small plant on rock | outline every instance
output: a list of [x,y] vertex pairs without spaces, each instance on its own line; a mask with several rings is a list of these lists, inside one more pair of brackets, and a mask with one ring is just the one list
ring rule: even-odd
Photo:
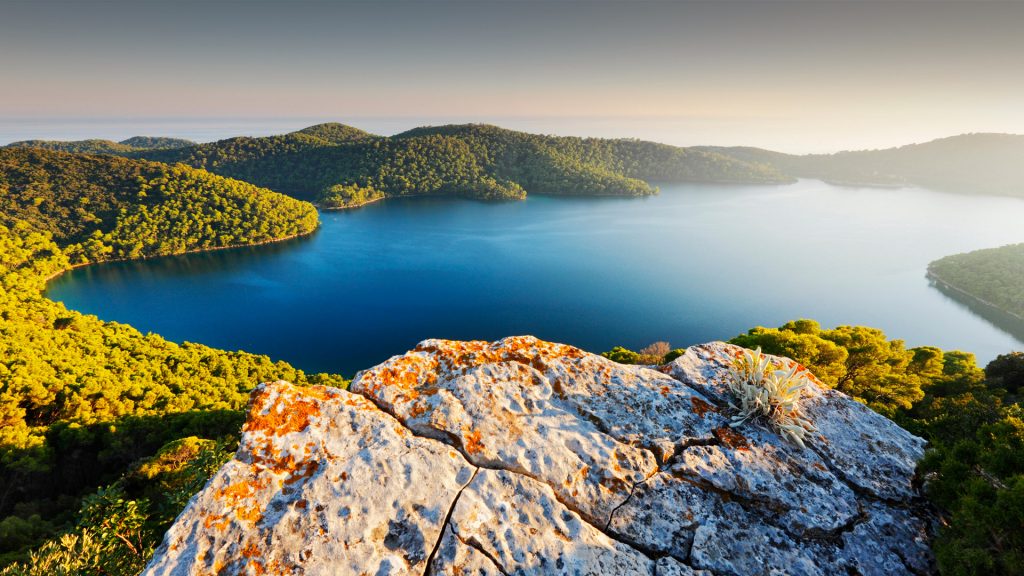
[[815,428],[800,412],[799,402],[803,391],[810,383],[802,368],[795,364],[790,369],[779,369],[759,348],[755,351],[745,349],[732,362],[728,384],[738,404],[730,404],[738,413],[732,417],[731,426],[735,427],[746,422],[765,423],[782,436],[803,447],[806,434]]

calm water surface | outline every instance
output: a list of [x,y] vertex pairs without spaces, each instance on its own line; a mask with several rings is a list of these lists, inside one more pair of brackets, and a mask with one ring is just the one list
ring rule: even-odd
[[620,344],[636,348],[661,339],[678,346],[731,337],[755,325],[775,326],[800,317],[817,318],[823,325],[858,324],[876,326],[914,346],[927,344],[973,351],[985,362],[1000,353],[1024,347],[1017,338],[931,287],[925,277],[926,263],[947,254],[1023,241],[1024,200],[950,195],[918,189],[890,190],[838,188],[813,180],[785,186],[668,185],[658,197],[636,199],[532,197],[522,202],[488,203],[442,198],[389,200],[352,211],[322,214],[323,228],[310,238],[269,246],[89,267],[65,274],[51,284],[48,295],[77,310],[161,334],[169,339],[266,354],[309,370],[351,374],[408,349],[424,338],[491,339],[525,333],[598,351]]

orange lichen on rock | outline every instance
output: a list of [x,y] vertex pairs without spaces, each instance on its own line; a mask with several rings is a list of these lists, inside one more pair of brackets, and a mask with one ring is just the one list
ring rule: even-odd
[[466,369],[493,363],[516,362],[529,366],[539,371],[545,371],[549,361],[582,358],[585,354],[582,350],[568,345],[545,342],[532,337],[521,336],[508,338],[494,343],[483,341],[431,341],[418,345],[413,351],[429,353],[437,358],[438,364],[446,371],[451,372],[457,369]]
[[250,480],[242,480],[217,489],[213,493],[213,497],[220,502],[224,513],[208,515],[204,520],[204,527],[208,529],[222,530],[228,526],[233,518],[254,525],[259,522],[262,517],[263,511],[259,504],[257,494],[268,486],[268,479],[260,476]]
[[724,445],[737,450],[749,450],[749,443],[748,439],[730,427],[720,427],[713,430],[714,436]]
[[464,443],[464,447],[467,453],[474,454],[482,452],[484,448],[484,446],[481,441],[481,434],[479,430],[473,430],[465,433]]
[[319,416],[322,402],[333,396],[326,388],[319,386],[304,388],[300,391],[291,386],[278,385],[260,387],[255,390],[249,400],[247,419],[242,432],[253,432],[260,431],[276,436],[303,431],[308,427],[312,418]]
[[703,418],[708,412],[716,413],[720,411],[717,408],[701,399],[696,397],[691,397],[691,405],[694,413]]

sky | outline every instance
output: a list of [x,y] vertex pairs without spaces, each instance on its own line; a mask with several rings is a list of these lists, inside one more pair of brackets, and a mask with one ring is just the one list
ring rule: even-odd
[[1024,2],[861,1],[739,2],[550,1],[276,2],[254,0],[189,2],[1,0],[0,7],[0,142],[36,137],[124,137],[139,133],[213,139],[241,133],[256,135],[296,129],[318,121],[340,121],[383,134],[441,122],[488,122],[534,132],[651,139],[679,145],[754,145],[795,153],[886,147],[967,132],[1024,132],[1024,33]]

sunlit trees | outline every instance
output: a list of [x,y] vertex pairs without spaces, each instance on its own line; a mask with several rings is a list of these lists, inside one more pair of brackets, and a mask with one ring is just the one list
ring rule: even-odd
[[[156,451],[162,444],[192,435],[213,439],[237,435],[249,389],[262,381],[285,379],[302,384],[346,385],[340,375],[308,375],[283,362],[241,352],[226,352],[191,343],[176,344],[129,327],[76,313],[42,296],[46,279],[76,262],[138,257],[267,241],[314,230],[318,223],[315,208],[304,202],[185,166],[168,166],[142,161],[25,149],[0,149],[0,387],[0,534],[16,533],[18,537],[0,538],[0,564],[23,555],[43,538],[67,530],[81,498],[106,483],[117,482],[128,466]],[[84,502],[77,529],[40,549],[38,566],[59,566],[72,561],[82,574],[136,572],[161,532],[153,522],[168,522],[183,504],[182,490],[195,492],[195,480],[162,487],[161,493],[178,493],[173,503],[147,508],[156,496],[102,492]]]
[[181,162],[307,199],[315,199],[317,194],[336,185],[371,188],[387,196],[443,194],[493,200],[522,198],[527,194],[643,196],[657,192],[647,181],[782,182],[789,179],[765,164],[748,162],[707,150],[687,149],[641,141],[570,138],[529,134],[486,125],[462,125],[419,128],[389,138],[373,136],[343,125],[319,125],[290,134],[261,138],[236,138],[184,148],[132,154],[165,162]]
[[[898,409],[907,409],[925,396],[922,387],[927,376],[922,370],[934,369],[934,365],[924,361],[924,353],[906,349],[901,340],[888,340],[883,332],[877,329],[860,326],[843,326],[823,331],[817,323],[809,320],[800,320],[775,328],[757,327],[735,338],[730,342],[749,348],[761,347],[764,352],[788,356],[812,369],[822,382],[866,403],[879,412],[892,417]],[[918,362],[913,362],[918,354]]]

